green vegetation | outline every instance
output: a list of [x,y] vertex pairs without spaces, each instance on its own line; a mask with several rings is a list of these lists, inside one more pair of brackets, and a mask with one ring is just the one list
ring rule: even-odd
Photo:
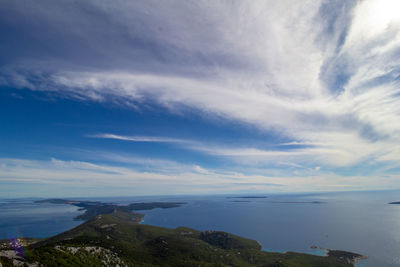
[[81,208],[81,210],[85,210],[85,213],[80,215],[75,218],[77,220],[89,220],[101,214],[111,214],[119,211],[128,213],[134,210],[151,210],[157,208],[162,208],[162,209],[179,207],[187,203],[181,202],[158,202],[138,203],[134,203],[124,206],[109,203],[105,203],[94,201],[79,201],[75,200],[55,199],[46,199],[44,200],[35,201],[38,203],[66,204],[77,206]]
[[[30,253],[24,257],[24,264],[35,263],[40,266],[159,266],[276,266],[353,266],[344,260],[333,256],[323,257],[297,253],[271,253],[262,251],[260,245],[255,241],[219,231],[207,231],[203,232],[183,227],[175,229],[169,229],[137,223],[142,215],[118,210],[110,214],[99,215],[71,230],[50,238],[31,244],[29,249]],[[1,258],[2,266],[9,266],[10,260]]]
[[15,265],[36,267],[41,266],[148,266],[180,266],[184,267],[197,266],[221,267],[226,266],[255,266],[264,267],[299,266],[317,266],[338,267],[353,266],[362,256],[351,252],[337,251],[330,250],[327,257],[292,252],[284,253],[274,253],[262,251],[259,242],[220,231],[198,231],[193,229],[181,227],[174,229],[139,224],[144,215],[131,211],[157,208],[168,208],[180,206],[184,203],[164,203],[160,202],[144,203],[135,203],[125,206],[121,206],[98,202],[51,199],[39,202],[59,204],[71,204],[87,210],[80,218],[89,220],[71,230],[43,240],[26,238],[0,242],[0,262],[3,267]]
[[362,259],[366,259],[368,257],[359,254],[345,251],[336,250],[332,250],[328,249],[328,256],[338,258],[343,260],[356,266],[358,261]]

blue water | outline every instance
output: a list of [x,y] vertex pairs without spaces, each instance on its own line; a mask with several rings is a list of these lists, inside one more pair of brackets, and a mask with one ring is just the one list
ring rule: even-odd
[[[325,248],[345,250],[367,255],[370,259],[360,262],[359,266],[400,266],[400,205],[387,205],[391,201],[400,201],[400,192],[396,191],[386,192],[338,193],[286,195],[271,195],[265,199],[242,199],[250,202],[233,202],[233,199],[222,196],[140,197],[110,198],[98,198],[97,200],[124,204],[142,201],[185,201],[189,203],[179,208],[143,211],[146,215],[144,223],[172,228],[180,226],[186,226],[201,230],[221,230],[254,239],[260,242],[266,251],[293,251],[324,255],[325,251],[310,249],[312,245]],[[42,204],[33,204],[31,200],[1,200],[0,205],[0,239],[12,237],[16,235],[33,236],[40,237],[53,235],[76,226],[79,222],[73,221],[73,217],[80,213],[75,207],[66,205]],[[322,200],[322,204],[302,203],[286,203],[290,202],[309,202]]]
[[38,204],[34,203],[34,199],[0,199],[0,239],[6,239],[24,236],[25,237],[39,237],[41,238],[51,236],[72,228],[82,223],[82,221],[74,221],[73,218],[82,213],[78,208],[70,205],[42,204]]

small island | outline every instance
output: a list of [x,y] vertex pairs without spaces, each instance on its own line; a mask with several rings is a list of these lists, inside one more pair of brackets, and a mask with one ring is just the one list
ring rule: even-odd
[[151,210],[157,208],[167,209],[168,208],[174,208],[179,207],[187,203],[184,202],[159,202],[137,203],[133,203],[124,206],[110,203],[106,203],[95,201],[80,201],[76,200],[56,199],[47,199],[43,200],[39,200],[34,202],[37,203],[65,204],[76,206],[85,211],[84,213],[74,218],[76,220],[88,220],[93,218],[101,214],[109,214],[117,212],[117,211],[128,212],[143,210]]
[[319,201],[272,201],[269,203],[276,203],[293,204],[323,204],[327,202]]
[[226,197],[230,199],[234,198],[245,199],[264,199],[269,197],[265,196],[235,196],[233,197]]

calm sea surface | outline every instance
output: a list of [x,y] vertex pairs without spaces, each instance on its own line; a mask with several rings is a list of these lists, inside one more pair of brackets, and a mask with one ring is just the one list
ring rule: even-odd
[[[321,251],[310,249],[312,245],[325,248],[345,250],[362,254],[368,256],[368,260],[360,262],[359,266],[400,266],[400,205],[387,205],[391,201],[400,201],[400,192],[396,191],[384,192],[340,193],[285,195],[268,195],[268,198],[252,199],[237,199],[218,196],[144,197],[99,198],[95,200],[124,204],[141,201],[185,201],[189,203],[179,208],[143,211],[146,215],[144,223],[171,228],[186,226],[201,230],[221,230],[257,240],[261,243],[265,251],[293,251],[311,253],[321,255]],[[0,239],[11,238],[18,236],[43,237],[50,236],[72,228],[81,223],[72,219],[80,213],[75,206],[50,204],[35,204],[33,199],[18,199],[8,200],[2,199],[0,203]],[[311,201],[318,201],[323,202],[316,204]]]

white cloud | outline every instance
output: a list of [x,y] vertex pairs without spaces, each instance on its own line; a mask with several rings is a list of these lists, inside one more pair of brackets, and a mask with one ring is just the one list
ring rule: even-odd
[[[42,9],[39,2],[30,2],[30,8],[14,7],[13,12],[27,20],[38,21],[51,32],[64,32],[60,40],[53,40],[67,54],[50,52],[40,49],[26,52],[28,56],[24,58],[9,58],[9,64],[2,66],[3,83],[35,90],[46,90],[82,100],[103,101],[114,101],[139,107],[148,102],[166,107],[173,111],[191,108],[210,116],[215,116],[257,126],[264,131],[274,131],[300,144],[312,144],[312,147],[278,151],[268,151],[257,148],[230,148],[200,144],[173,138],[127,137],[112,135],[98,137],[144,142],[160,142],[175,143],[211,154],[268,161],[315,164],[337,166],[350,166],[362,162],[397,161],[400,125],[400,87],[398,79],[400,56],[400,27],[396,1],[361,1],[353,5],[344,3],[334,6],[327,12],[323,12],[326,1],[250,1],[240,2],[210,1],[164,2],[157,1],[131,2],[116,1],[111,7],[106,2],[88,1],[87,5],[102,16],[89,19],[81,5],[71,7],[70,13],[61,12],[68,2],[53,3],[45,1],[49,10]],[[25,27],[45,38],[34,25]],[[19,18],[5,16],[11,24]],[[66,37],[70,46],[65,48]]]
[[[313,138],[317,143],[299,142],[294,142],[279,144],[276,149],[270,150],[260,149],[256,147],[236,146],[233,147],[210,142],[206,143],[193,140],[154,136],[126,136],[111,134],[99,134],[88,136],[98,138],[113,139],[125,141],[140,142],[159,142],[172,143],[185,149],[197,151],[214,156],[227,157],[234,160],[238,163],[250,165],[259,164],[282,165],[282,162],[287,162],[284,164],[302,168],[300,164],[312,165],[316,163],[323,164],[330,167],[345,166],[350,166],[373,159],[385,162],[393,160],[393,147],[389,144],[382,142],[376,142],[372,144],[358,139],[358,136],[339,132],[329,132],[325,133],[321,133]],[[301,147],[282,150],[280,145],[285,147],[289,145],[296,145]],[[329,142],[322,142],[329,139]]]
[[255,175],[249,175],[233,172],[222,172],[206,169],[200,166],[193,166],[191,172],[185,168],[169,174],[154,172],[140,172],[130,168],[96,164],[88,162],[66,161],[54,159],[47,161],[13,159],[1,158],[0,163],[0,182],[10,182],[17,183],[21,182],[40,185],[54,185],[61,186],[67,190],[75,186],[92,187],[122,188],[136,195],[146,195],[163,194],[167,188],[170,194],[196,193],[201,194],[231,192],[251,190],[255,189],[264,192],[300,192],[346,190],[391,189],[400,187],[398,179],[392,175],[382,176],[380,180],[375,176],[357,176],[343,177],[330,173],[326,173],[319,175],[308,175],[304,172],[296,176],[290,175],[273,176]]
[[15,183],[22,182],[27,182],[39,184],[58,184],[68,186],[82,185],[132,188],[134,192],[141,195],[165,192],[165,188],[171,189],[168,193],[185,193],[185,190],[201,193],[214,192],[218,191],[220,186],[224,185],[227,192],[237,189],[246,189],[246,187],[241,187],[231,183],[237,179],[273,188],[282,186],[269,181],[273,178],[262,176],[248,176],[240,174],[228,173],[220,173],[205,169],[197,165],[188,168],[184,165],[182,169],[177,169],[173,172],[163,172],[163,166],[159,165],[158,170],[153,172],[139,171],[131,168],[108,165],[100,165],[87,162],[73,161],[65,161],[54,159],[47,161],[42,161],[13,159],[1,158],[0,179],[1,182],[11,181]]
[[94,135],[88,135],[88,137],[96,138],[111,139],[121,140],[125,141],[142,142],[151,142],[170,143],[186,143],[190,141],[180,139],[164,137],[160,137],[142,136],[125,136],[113,134],[96,134]]

